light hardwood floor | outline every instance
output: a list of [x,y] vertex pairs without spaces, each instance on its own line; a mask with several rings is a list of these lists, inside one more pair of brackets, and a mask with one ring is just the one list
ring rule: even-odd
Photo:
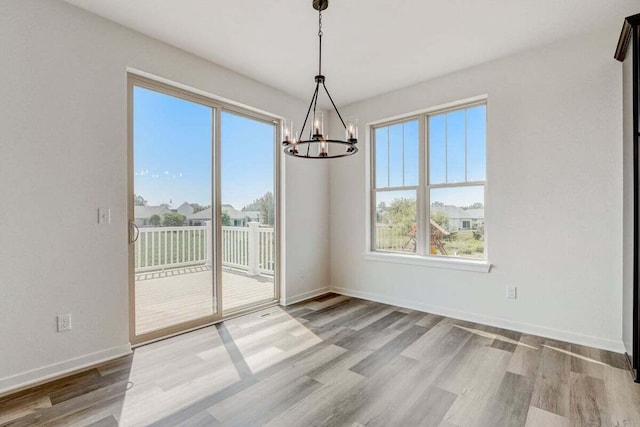
[[279,426],[480,426],[626,426],[640,426],[640,385],[632,383],[623,355],[396,307],[331,294],[287,308],[274,307],[137,349],[134,354],[55,382],[0,399],[0,424],[11,426],[52,425],[134,426],[143,425],[172,426],[260,425]]

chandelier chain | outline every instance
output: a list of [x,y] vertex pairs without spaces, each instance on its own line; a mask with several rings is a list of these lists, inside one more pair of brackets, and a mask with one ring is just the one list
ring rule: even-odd
[[322,63],[322,38],[323,34],[322,29],[322,9],[320,6],[319,11],[319,29],[318,33],[319,41],[319,48],[318,75],[322,75],[321,67]]

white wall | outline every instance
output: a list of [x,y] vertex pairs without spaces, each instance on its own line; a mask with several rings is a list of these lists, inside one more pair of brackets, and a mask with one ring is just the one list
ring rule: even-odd
[[[489,274],[364,260],[367,207],[365,203],[365,163],[369,159],[363,154],[333,162],[330,169],[331,189],[331,284],[340,292],[457,317],[621,351],[622,271],[622,124],[621,65],[612,57],[619,31],[616,27],[502,59],[390,93],[341,109],[342,116],[356,116],[362,124],[478,95],[488,94],[488,123],[486,219],[490,262],[494,266]],[[518,300],[506,300],[504,294],[506,284],[518,286]],[[364,136],[367,130],[362,125],[360,132]]]
[[634,140],[633,131],[633,58],[632,45],[630,47],[623,65],[623,82],[622,86],[623,96],[623,160],[624,182],[624,207],[623,214],[624,218],[623,253],[623,305],[622,309],[623,339],[625,350],[629,355],[633,355],[633,286],[633,241],[634,219],[633,193],[634,189],[633,164],[633,144]]
[[[307,104],[250,79],[61,2],[50,0],[5,0],[0,8],[0,189],[4,207],[0,212],[0,392],[22,383],[128,351],[127,240],[127,187],[126,68],[132,67],[257,108],[299,120]],[[328,164],[321,162],[287,161],[285,165],[285,213],[287,224],[285,299],[292,299],[328,285],[328,187],[313,183],[328,183]],[[55,333],[56,313],[73,313],[73,332]],[[97,226],[97,207],[111,207],[112,225]]]

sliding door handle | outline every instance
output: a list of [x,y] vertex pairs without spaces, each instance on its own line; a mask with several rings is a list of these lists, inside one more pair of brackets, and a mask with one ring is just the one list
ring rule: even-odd
[[140,233],[138,226],[133,222],[130,222],[129,225],[130,225],[129,230],[129,243],[132,244],[136,242],[138,240]]

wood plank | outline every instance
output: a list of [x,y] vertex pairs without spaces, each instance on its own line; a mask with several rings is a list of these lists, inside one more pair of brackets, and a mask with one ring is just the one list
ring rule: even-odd
[[533,390],[533,379],[509,372],[506,372],[497,392],[484,410],[479,425],[495,425],[515,427],[525,426],[527,421],[528,412]]
[[436,427],[441,425],[444,417],[456,399],[458,395],[443,390],[431,384],[423,393],[408,409],[397,421],[399,425],[409,426]]
[[607,427],[611,426],[611,420],[608,411],[608,407],[603,380],[578,373],[572,372],[570,376],[570,418],[572,426]]
[[551,340],[545,340],[542,351],[532,400],[532,406],[551,412],[564,417],[569,417],[569,402],[570,388],[569,383],[571,367],[570,345],[565,343],[556,342]]
[[530,406],[528,412],[527,421],[524,427],[569,427],[570,425],[569,419],[550,412],[545,411],[536,407]]
[[615,426],[640,426],[640,384],[634,383],[631,379],[631,375],[628,369],[622,369],[611,367],[607,367],[604,374],[605,394],[607,396],[608,410],[611,420],[611,424]]
[[457,425],[464,426],[480,425],[480,416],[500,388],[511,357],[511,353],[488,346],[479,345],[471,340],[442,371],[435,383],[441,388],[459,396],[446,414],[444,419]]
[[22,418],[35,413],[42,409],[51,407],[52,405],[50,398],[46,396],[38,396],[19,399],[4,403],[1,407],[3,411],[0,411],[0,425],[3,425],[8,422]]
[[538,370],[544,342],[545,339],[530,335],[523,334],[520,339],[511,359],[508,371],[517,374],[529,377],[530,378],[536,378],[538,374]]
[[351,368],[352,371],[364,376],[371,376],[384,367],[388,362],[401,353],[410,345],[425,334],[427,329],[421,326],[413,326],[390,341],[382,347],[375,351]]

